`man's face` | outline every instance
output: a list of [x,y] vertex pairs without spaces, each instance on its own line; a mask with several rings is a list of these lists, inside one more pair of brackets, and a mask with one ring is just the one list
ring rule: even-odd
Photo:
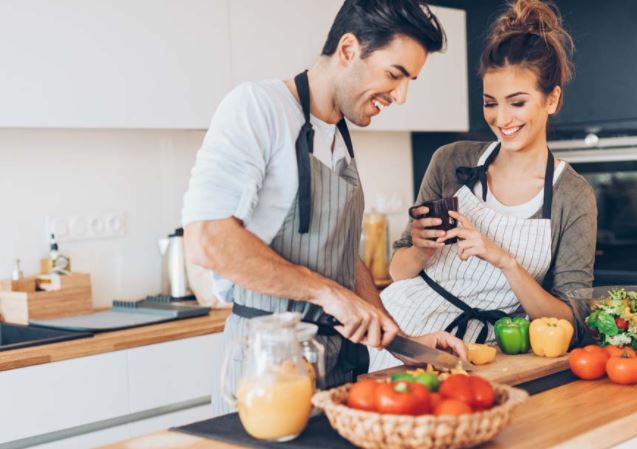
[[360,46],[354,46],[352,59],[345,64],[344,72],[338,85],[336,93],[337,106],[345,117],[354,124],[364,127],[369,125],[373,116],[377,115],[394,102],[400,104],[405,102],[407,94],[408,83],[418,76],[425,62],[427,54],[425,49],[413,39],[402,35],[397,35],[388,45],[373,52],[361,60]]

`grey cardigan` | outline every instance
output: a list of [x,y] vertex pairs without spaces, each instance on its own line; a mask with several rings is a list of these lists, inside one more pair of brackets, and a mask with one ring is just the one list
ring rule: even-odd
[[[551,226],[552,238],[552,262],[543,284],[544,288],[553,295],[565,301],[567,290],[592,286],[597,230],[597,212],[595,194],[589,183],[568,164],[554,185]],[[422,181],[416,204],[429,200],[453,196],[462,185],[456,178],[455,169],[461,166],[476,166],[480,157],[491,142],[460,141],[443,146],[436,151]],[[411,218],[400,239],[394,243],[394,249],[411,246]],[[541,207],[531,218],[542,218]]]

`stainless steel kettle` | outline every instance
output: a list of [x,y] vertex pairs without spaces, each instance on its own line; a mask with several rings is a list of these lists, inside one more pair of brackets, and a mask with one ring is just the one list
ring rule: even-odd
[[162,294],[171,296],[174,299],[194,299],[194,296],[190,288],[187,275],[186,266],[183,237],[183,228],[179,228],[167,237],[159,240],[159,247],[162,258]]

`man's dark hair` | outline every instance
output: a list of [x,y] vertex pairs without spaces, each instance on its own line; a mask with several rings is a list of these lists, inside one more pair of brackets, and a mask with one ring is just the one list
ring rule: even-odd
[[361,43],[363,59],[373,52],[388,45],[398,35],[407,36],[417,41],[430,53],[439,51],[444,47],[446,39],[444,32],[437,18],[423,1],[419,0],[346,0],[339,11],[330,30],[322,51],[322,55],[329,56],[335,52],[342,36],[347,33],[352,33]]

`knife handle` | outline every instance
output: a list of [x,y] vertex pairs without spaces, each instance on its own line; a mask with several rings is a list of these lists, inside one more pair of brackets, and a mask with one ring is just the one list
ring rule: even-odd
[[333,327],[337,326],[341,326],[342,324],[341,322],[331,315],[327,314],[322,314],[317,321],[317,324]]

